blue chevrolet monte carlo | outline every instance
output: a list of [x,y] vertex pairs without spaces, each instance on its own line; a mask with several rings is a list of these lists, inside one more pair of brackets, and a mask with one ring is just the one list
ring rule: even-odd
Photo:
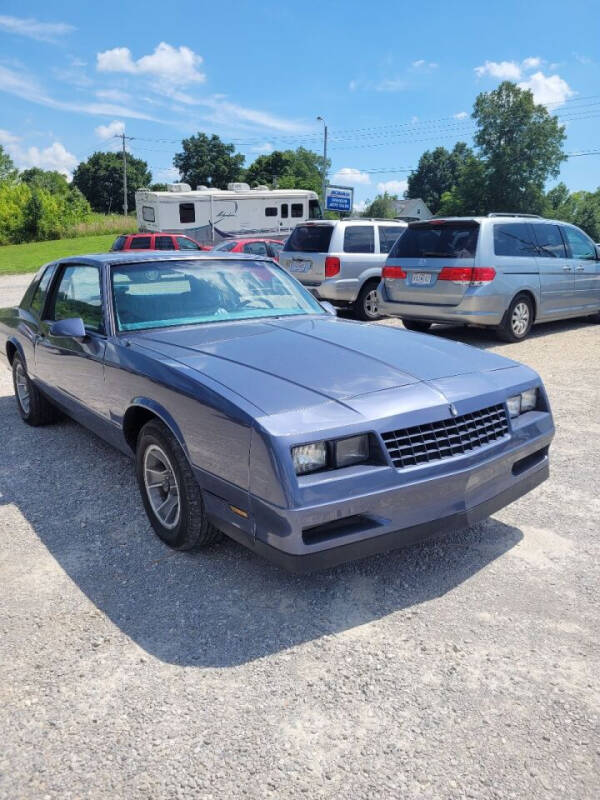
[[296,571],[323,567],[421,540],[439,531],[479,521],[534,488],[548,476],[548,449],[555,430],[546,393],[538,374],[521,364],[464,345],[400,329],[339,319],[273,261],[245,256],[115,253],[68,258],[41,268],[18,307],[0,311],[0,350],[12,369],[18,410],[26,424],[49,423],[60,409],[133,457],[144,506],[157,535],[172,548],[183,549],[209,544],[222,531],[250,549]]

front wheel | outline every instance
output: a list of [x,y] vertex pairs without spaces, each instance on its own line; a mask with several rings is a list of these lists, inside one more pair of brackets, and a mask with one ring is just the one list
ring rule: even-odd
[[181,446],[167,427],[157,420],[146,423],[139,434],[136,451],[136,470],[138,483],[147,515],[157,535],[170,547],[180,550],[187,550],[208,545],[220,537],[220,532],[207,520],[201,491]]
[[524,293],[515,297],[507,310],[501,323],[497,330],[497,335],[501,340],[509,342],[516,342],[521,341],[526,338],[529,333],[533,323],[534,311],[532,302],[529,296]]
[[363,286],[353,307],[355,318],[365,321],[373,321],[381,318],[382,315],[379,312],[379,302],[377,294],[377,290],[378,282],[374,281],[370,281]]
[[430,328],[432,323],[430,322],[415,320],[411,320],[402,318],[402,322],[405,328],[411,331],[420,332],[427,332]]

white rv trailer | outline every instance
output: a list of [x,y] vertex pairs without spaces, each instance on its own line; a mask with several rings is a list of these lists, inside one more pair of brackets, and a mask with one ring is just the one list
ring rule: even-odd
[[135,192],[138,226],[140,231],[159,231],[183,233],[202,243],[216,242],[233,235],[265,235],[283,238],[299,223],[312,219],[322,219],[322,214],[317,194],[311,191],[299,190],[270,190],[265,185],[251,189],[246,183],[230,183],[227,190],[210,189],[201,185],[195,192],[188,184],[171,184],[168,191],[152,191],[143,188]]

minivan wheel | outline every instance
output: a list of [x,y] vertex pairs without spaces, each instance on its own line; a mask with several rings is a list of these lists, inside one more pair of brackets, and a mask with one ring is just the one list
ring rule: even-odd
[[402,318],[402,322],[405,328],[411,331],[420,332],[427,332],[433,323],[424,321],[406,319]]
[[533,323],[534,313],[532,301],[527,294],[521,294],[514,298],[511,304],[505,314],[502,322],[497,329],[497,334],[500,339],[510,342],[517,342],[526,338],[529,333]]
[[356,318],[364,321],[373,321],[381,318],[382,315],[379,312],[379,302],[377,292],[378,281],[369,281],[363,286],[353,307],[354,315]]
[[18,411],[23,421],[32,426],[39,426],[55,421],[59,415],[58,411],[38,389],[28,376],[25,365],[20,356],[15,354],[12,363],[13,383]]
[[153,420],[144,425],[138,437],[136,452],[136,470],[138,483],[147,515],[157,535],[171,548],[185,550],[210,545],[220,537],[220,532],[207,520],[201,491],[181,446],[167,427],[161,422]]

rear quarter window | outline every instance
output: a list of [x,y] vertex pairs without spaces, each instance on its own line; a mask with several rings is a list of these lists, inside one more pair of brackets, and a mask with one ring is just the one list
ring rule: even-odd
[[114,242],[111,248],[112,251],[122,251],[126,240],[126,236],[118,236]]
[[404,232],[405,228],[401,226],[379,226],[380,253],[389,253],[392,247],[400,235]]
[[360,225],[358,226],[349,226],[345,228],[343,248],[344,252],[349,253],[374,253],[374,229],[372,225]]
[[389,257],[396,258],[471,258],[475,256],[479,232],[479,226],[475,223],[471,224],[459,223],[436,223],[432,224],[409,226],[393,247]]
[[293,230],[288,239],[285,247],[286,251],[294,252],[328,253],[334,226],[326,225],[299,225]]
[[527,223],[503,223],[501,224],[494,224],[493,236],[494,240],[494,254],[498,256],[529,257],[537,255],[537,248],[534,242],[531,225]]

